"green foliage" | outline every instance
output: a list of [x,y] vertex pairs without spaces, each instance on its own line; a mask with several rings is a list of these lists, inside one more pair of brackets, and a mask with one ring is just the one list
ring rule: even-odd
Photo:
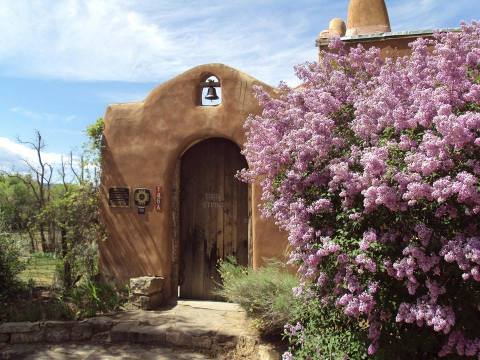
[[26,298],[28,299],[19,299],[14,302],[12,301],[4,306],[0,311],[0,321],[15,322],[19,322],[28,321],[32,322],[52,320],[74,320],[74,315],[66,302],[64,302],[62,298],[56,298],[42,301]]
[[21,256],[20,248],[9,234],[2,232],[0,227],[0,302],[9,296],[17,290],[20,284],[17,275],[25,268],[25,264],[21,261],[20,254]]
[[88,138],[87,142],[83,144],[83,150],[78,162],[82,168],[81,178],[77,179],[80,183],[89,182],[98,186],[100,181],[101,165],[101,158],[103,143],[103,138],[104,122],[103,118],[98,118],[95,122],[89,125],[86,130],[86,134]]
[[25,264],[27,268],[19,274],[19,278],[25,283],[30,282],[36,286],[51,287],[54,283],[56,269],[61,264],[61,260],[54,253],[45,253],[38,252],[36,253],[30,254]]
[[66,291],[72,288],[82,277],[89,279],[96,275],[98,271],[98,253],[97,244],[104,239],[105,235],[104,230],[99,221],[99,207],[98,192],[95,186],[89,183],[85,183],[80,185],[70,186],[63,196],[50,202],[45,210],[44,215],[47,218],[53,219],[61,234],[61,255],[63,263],[58,272],[58,276]]
[[119,290],[114,286],[107,283],[95,281],[88,279],[70,291],[68,298],[73,304],[75,308],[75,314],[77,318],[81,318],[92,317],[99,314],[106,314],[118,310],[126,301],[128,292],[123,289]]
[[99,118],[96,122],[88,126],[86,132],[90,140],[90,145],[91,149],[98,151],[100,151],[102,143],[102,136],[104,128],[104,122],[103,118]]
[[[38,209],[36,205],[36,200],[32,191],[19,177],[0,175],[0,221],[4,222],[4,227],[9,231],[26,231],[28,228],[33,226],[35,216],[38,214]],[[29,176],[17,175],[26,179]]]
[[[99,220],[99,168],[104,120],[100,118],[86,130],[89,140],[80,156],[70,155],[69,161],[63,162],[59,172],[62,178],[62,184],[42,184],[36,181],[35,173],[24,175],[16,173],[0,174],[0,222],[9,234],[0,234],[0,311],[0,319],[22,319],[34,321],[38,319],[58,319],[55,314],[69,319],[67,304],[71,299],[75,300],[75,312],[80,316],[90,315],[116,308],[119,296],[106,285],[92,282],[98,273],[98,243],[105,238],[105,232]],[[58,280],[59,287],[62,291],[56,294],[57,288],[49,290],[53,295],[47,304],[31,296],[38,285],[51,287],[54,277]],[[37,240],[41,240],[41,250],[52,252],[48,255],[34,252],[39,248]],[[23,254],[27,261],[20,261],[20,242],[23,246]],[[25,244],[24,237],[29,239],[28,250]],[[21,304],[14,302],[21,299]]]
[[291,346],[291,352],[295,354],[295,359],[314,360],[363,360],[368,358],[367,349],[368,345],[367,330],[367,324],[354,321],[350,319],[337,309],[324,307],[317,298],[313,298],[307,302],[297,299],[292,310],[291,324],[301,324],[303,325],[292,332],[287,325],[285,332],[285,337],[289,342]]
[[285,323],[287,323],[291,315],[291,310],[295,301],[292,292],[292,288],[298,285],[297,278],[288,272],[284,265],[278,262],[270,262],[266,266],[256,270],[238,266],[233,258],[230,258],[226,261],[220,262],[219,270],[223,285],[219,291],[218,289],[218,294],[229,301],[240,304],[247,312],[250,317],[254,318],[259,329],[264,335],[278,335],[282,333]]
[[[366,347],[368,347],[367,324],[354,321],[335,308],[326,308],[320,304],[318,298],[313,298],[308,303],[294,296],[291,289],[299,285],[296,276],[288,272],[284,265],[278,262],[271,262],[256,271],[237,265],[234,259],[230,258],[224,262],[220,262],[219,270],[223,284],[218,293],[229,301],[238,303],[245,309],[250,317],[254,319],[260,330],[264,335],[278,335],[283,333],[291,346],[291,351],[295,353],[295,359],[316,360],[360,360],[367,359]],[[289,331],[289,327],[284,324],[298,324],[303,324],[297,333]]]

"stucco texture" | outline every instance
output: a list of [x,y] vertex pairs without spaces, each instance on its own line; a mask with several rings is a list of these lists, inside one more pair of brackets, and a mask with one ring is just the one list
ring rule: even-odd
[[[408,34],[404,35],[394,35],[385,34],[384,36],[380,35],[376,37],[346,38],[342,39],[347,49],[355,48],[360,45],[367,49],[372,47],[376,47],[380,49],[380,54],[383,59],[390,58],[397,58],[406,56],[410,56],[411,52],[409,45],[420,37],[430,39],[433,37],[431,33],[426,33],[418,35],[412,35]],[[329,39],[318,38],[316,43],[319,50],[319,58],[321,55],[321,51],[328,51],[328,47]]]
[[348,11],[347,28],[346,32],[347,36],[356,35],[391,32],[391,31],[388,13],[384,0],[350,0]]
[[[178,239],[178,168],[182,154],[195,143],[208,138],[223,138],[231,140],[241,147],[245,140],[244,123],[249,113],[258,114],[261,110],[252,92],[252,86],[259,84],[274,94],[275,89],[237,70],[221,64],[210,64],[196,67],[155,88],[143,102],[112,105],[108,107],[105,116],[104,143],[102,158],[102,218],[108,233],[108,239],[100,244],[100,265],[103,275],[120,283],[126,283],[131,277],[148,276],[160,276],[165,278],[168,298],[175,298],[176,266],[179,257],[175,244]],[[276,257],[283,258],[287,245],[286,236],[270,221],[261,219],[257,209],[259,202],[259,186],[254,183],[251,187],[251,216],[250,262],[255,267],[260,266],[264,258]],[[162,186],[162,208],[160,212],[155,211],[153,204],[147,207],[145,215],[139,215],[132,201],[130,208],[113,208],[108,205],[108,188],[113,187],[129,187],[132,193],[135,188],[148,187],[155,196],[155,186]],[[214,75],[220,80],[222,92],[222,103],[217,106],[200,106],[201,83],[210,75]]]

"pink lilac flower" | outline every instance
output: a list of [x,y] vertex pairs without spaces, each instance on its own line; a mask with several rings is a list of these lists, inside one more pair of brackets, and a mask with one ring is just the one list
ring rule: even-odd
[[[383,60],[378,48],[346,48],[340,39],[333,39],[327,52],[322,52],[319,61],[296,66],[296,72],[304,85],[294,89],[282,83],[274,95],[256,86],[255,91],[263,111],[261,115],[249,116],[245,124],[247,140],[243,151],[249,166],[239,174],[245,180],[261,184],[262,212],[288,233],[291,263],[296,264],[302,284],[293,293],[305,299],[316,296],[324,306],[338,306],[348,317],[369,322],[370,341],[369,354],[377,352],[383,324],[395,321],[429,328],[434,336],[449,337],[439,354],[478,355],[480,340],[468,338],[462,331],[462,319],[455,311],[460,308],[479,309],[480,301],[473,304],[460,298],[452,308],[452,294],[447,282],[471,286],[480,282],[480,230],[477,225],[480,212],[480,110],[480,23],[462,24],[460,32],[434,33],[433,38],[417,40],[411,44],[412,56]],[[390,302],[389,316],[382,316],[385,305],[379,293]]]

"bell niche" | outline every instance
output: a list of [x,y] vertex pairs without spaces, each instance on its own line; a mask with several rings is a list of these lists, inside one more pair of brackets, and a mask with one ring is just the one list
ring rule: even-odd
[[201,81],[200,86],[201,91],[200,96],[200,106],[216,106],[222,103],[221,95],[222,95],[220,80],[216,76],[212,75],[205,76],[203,81]]

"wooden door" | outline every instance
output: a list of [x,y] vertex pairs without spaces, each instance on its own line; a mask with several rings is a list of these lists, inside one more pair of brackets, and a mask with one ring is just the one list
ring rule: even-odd
[[212,292],[220,281],[217,270],[217,263],[219,259],[224,259],[229,256],[234,256],[239,264],[247,266],[248,262],[248,186],[234,177],[237,171],[247,166],[246,162],[237,145],[227,140],[214,138],[203,141],[195,145],[186,152],[182,158],[181,165],[180,220],[180,238],[181,244],[179,281],[181,297],[193,299],[216,299]]

